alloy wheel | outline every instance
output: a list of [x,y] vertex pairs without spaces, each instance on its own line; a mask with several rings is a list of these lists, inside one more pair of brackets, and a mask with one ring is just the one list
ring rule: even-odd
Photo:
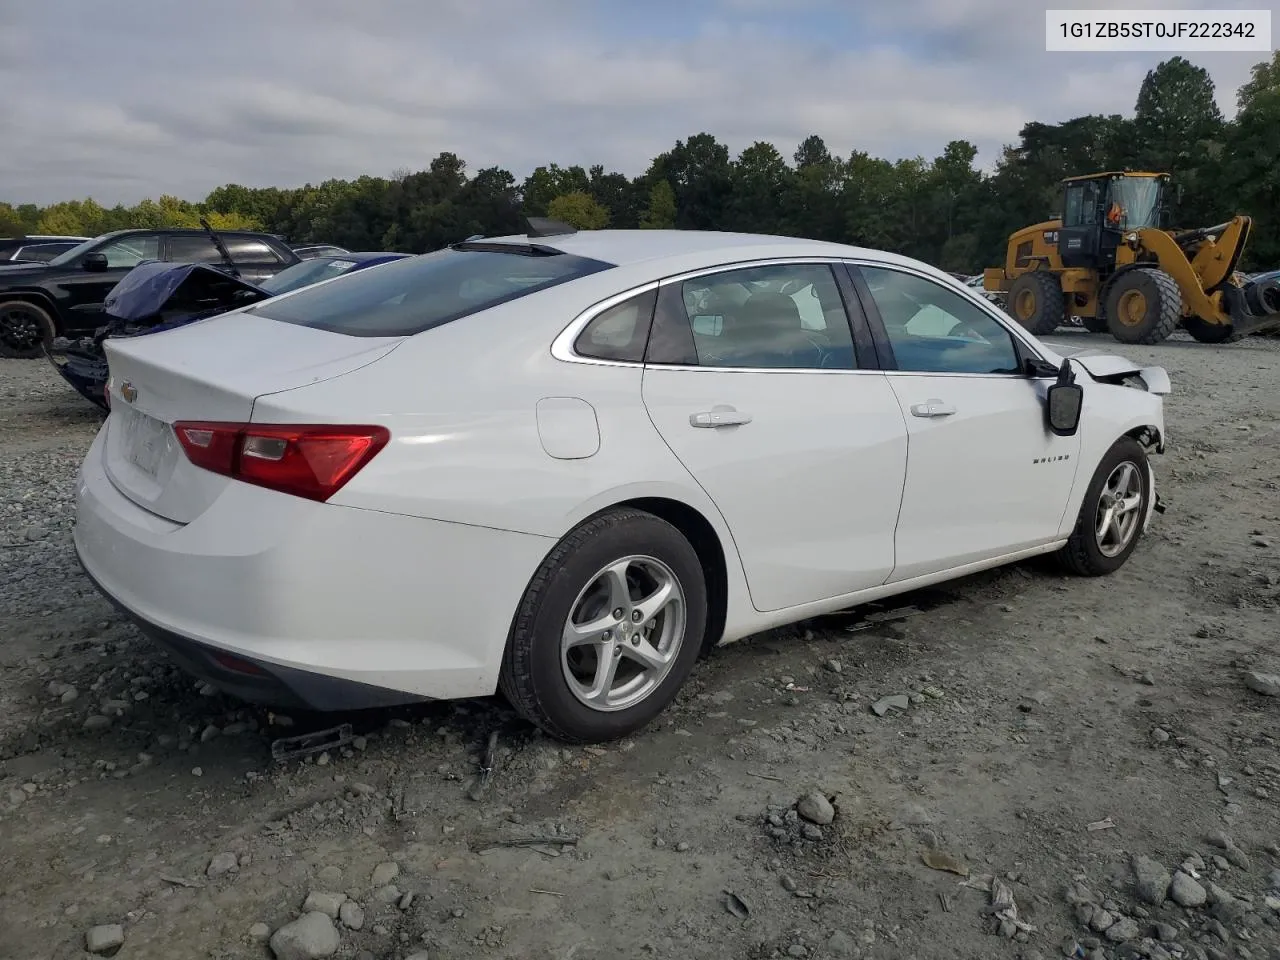
[[598,571],[574,601],[562,632],[561,663],[564,677],[574,697],[593,710],[611,712],[627,709],[642,701],[661,685],[678,657],[686,636],[686,602],[683,588],[671,568],[656,558],[638,555],[621,558]]

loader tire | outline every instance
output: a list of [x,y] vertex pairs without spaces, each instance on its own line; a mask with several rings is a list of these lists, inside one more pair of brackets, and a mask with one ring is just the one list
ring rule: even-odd
[[1210,323],[1198,317],[1188,317],[1183,320],[1183,326],[1192,337],[1199,342],[1209,344],[1226,344],[1238,342],[1248,336],[1248,332],[1242,332],[1238,327],[1231,325]]
[[1032,271],[1021,275],[1011,283],[1006,301],[1006,310],[1017,322],[1035,336],[1050,335],[1065,322],[1065,301],[1060,281],[1056,275],[1048,272]]
[[1166,340],[1181,324],[1181,295],[1176,283],[1170,275],[1158,268],[1145,266],[1132,269],[1118,275],[1108,286],[1105,297],[1105,314],[1112,337],[1122,342],[1133,344],[1154,344]]

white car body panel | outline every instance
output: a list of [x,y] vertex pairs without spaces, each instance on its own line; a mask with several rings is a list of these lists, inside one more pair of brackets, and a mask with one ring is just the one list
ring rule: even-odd
[[[894,394],[883,374],[852,371],[751,371],[652,367],[645,369],[643,395],[657,431],[726,518],[743,561],[754,606],[761,611],[776,610],[882,585],[894,567],[894,531],[906,469],[907,443]],[[751,423],[717,429],[695,428],[689,416],[722,408],[748,414]]]
[[[1131,369],[1121,358],[1081,358],[1085,403],[1078,435],[1056,438],[1043,429],[1042,398],[1052,379],[843,371],[733,371],[573,359],[565,346],[597,308],[661,280],[731,262],[787,260],[869,262],[916,272],[958,290],[1047,362],[1064,359],[1017,327],[988,300],[944,273],[895,255],[809,241],[661,231],[603,232],[551,238],[560,249],[621,263],[613,268],[408,337],[356,338],[235,312],[162,333],[107,344],[113,371],[112,411],[79,476],[75,542],[85,568],[110,596],[139,618],[188,639],[272,663],[428,698],[494,693],[504,645],[519,601],[549,550],[582,520],[620,502],[663,501],[702,517],[725,555],[726,610],[718,642],[1056,549],[1066,541],[1099,457],[1122,435],[1146,429],[1164,437],[1161,368],[1138,368],[1148,389],[1092,381]],[[373,423],[389,428],[392,441],[325,504],[306,501],[197,470],[175,452],[154,479],[132,475],[119,443],[130,406],[157,419],[228,419],[267,423]],[[720,430],[692,428],[688,417],[722,403],[752,415],[752,423]],[[938,420],[913,417],[910,406],[937,398],[955,406],[958,414]],[[136,404],[120,397],[121,381],[137,380]]]
[[[1079,437],[1057,437],[1045,430],[1042,403],[1049,384],[1021,377],[944,375],[893,372],[886,375],[900,402],[910,435],[910,469],[896,532],[897,562],[891,579],[906,580],[979,561],[984,557],[1036,547],[1057,539],[1078,464]],[[936,419],[912,415],[911,407],[931,402],[944,404],[955,412]]]

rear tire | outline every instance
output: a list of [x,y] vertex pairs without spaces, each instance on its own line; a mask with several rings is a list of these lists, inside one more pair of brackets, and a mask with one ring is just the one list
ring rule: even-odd
[[[1132,437],[1123,437],[1108,450],[1097,467],[1086,491],[1074,529],[1067,543],[1057,554],[1060,563],[1069,571],[1082,576],[1100,576],[1113,573],[1124,565],[1141,538],[1152,493],[1147,453]],[[1111,519],[1105,514],[1112,508]]]
[[1209,344],[1224,344],[1237,342],[1248,336],[1247,332],[1240,332],[1234,325],[1216,324],[1210,323],[1198,317],[1188,317],[1183,320],[1183,326],[1192,337],[1199,342]]
[[1017,277],[1010,286],[1006,300],[1006,310],[1022,326],[1035,336],[1050,335],[1065,322],[1066,314],[1064,295],[1058,277],[1050,272],[1032,271]]
[[670,704],[692,670],[702,648],[708,613],[706,578],[697,553],[680,531],[665,521],[639,510],[619,508],[592,517],[566,536],[548,555],[528,586],[513,622],[499,675],[500,690],[520,715],[558,740],[575,743],[605,742],[631,734],[652,722]]
[[1120,273],[1109,285],[1105,294],[1105,313],[1109,330],[1114,338],[1124,343],[1139,344],[1154,344],[1164,341],[1177,329],[1181,321],[1181,295],[1176,283],[1170,275],[1158,268],[1142,266]]
[[43,308],[26,300],[10,300],[0,302],[0,357],[12,359],[33,359],[41,356],[45,347],[51,345],[56,334],[56,327],[52,316]]

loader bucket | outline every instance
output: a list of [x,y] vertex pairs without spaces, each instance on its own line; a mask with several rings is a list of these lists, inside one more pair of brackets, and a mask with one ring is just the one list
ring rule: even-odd
[[1232,319],[1233,332],[1240,335],[1266,334],[1280,331],[1280,278],[1268,277],[1234,288],[1228,288],[1228,295],[1225,299]]

